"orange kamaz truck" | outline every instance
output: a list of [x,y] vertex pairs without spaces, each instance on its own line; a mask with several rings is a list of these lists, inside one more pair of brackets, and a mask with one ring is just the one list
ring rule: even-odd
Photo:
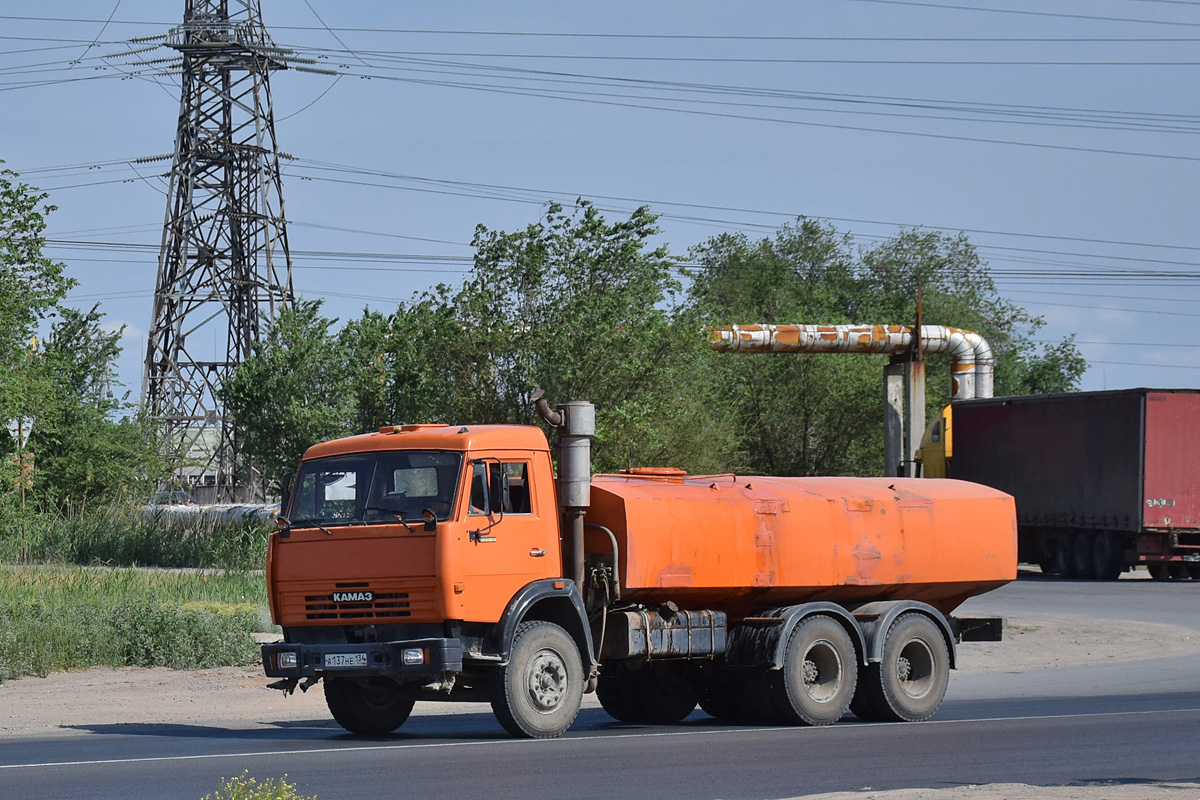
[[649,468],[592,477],[589,469],[595,410],[585,402],[549,407],[538,397],[538,410],[558,435],[557,478],[546,436],[540,427],[501,425],[401,425],[310,447],[285,498],[279,529],[271,534],[266,571],[272,616],[285,632],[283,642],[263,645],[264,671],[286,692],[322,681],[330,713],[347,731],[383,734],[403,725],[418,699],[489,701],[502,726],[515,736],[545,738],[561,735],[574,722],[584,693],[595,691],[604,710],[622,722],[673,723],[700,708],[717,718],[762,723],[830,725],[850,712],[864,720],[920,721],[940,707],[960,640],[999,639],[999,619],[958,619],[949,614],[965,600],[1015,579],[1017,548],[1013,499],[995,489],[955,480],[690,475],[675,469]]

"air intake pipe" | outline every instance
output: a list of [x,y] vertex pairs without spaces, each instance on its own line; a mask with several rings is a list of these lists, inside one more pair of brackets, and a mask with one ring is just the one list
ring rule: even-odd
[[591,439],[595,436],[595,410],[593,404],[585,402],[572,402],[559,405],[552,411],[541,389],[532,396],[538,415],[558,432],[558,474],[556,483],[558,504],[562,515],[562,528],[570,542],[570,570],[564,565],[564,573],[571,576],[582,593],[584,586],[585,567],[584,534],[585,515],[590,502],[591,467],[590,458]]

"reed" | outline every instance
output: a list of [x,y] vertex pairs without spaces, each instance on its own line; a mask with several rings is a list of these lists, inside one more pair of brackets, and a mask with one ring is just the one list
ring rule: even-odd
[[97,666],[162,666],[184,669],[255,663],[259,651],[251,633],[273,631],[267,613],[263,575],[250,571],[172,571],[101,567],[33,566],[0,566],[0,681],[24,675],[45,675],[52,671]]
[[247,520],[225,521],[199,515],[177,516],[166,512],[116,504],[81,510],[69,508],[26,514],[23,520],[13,513],[0,515],[0,563],[34,563],[101,564],[115,566],[149,566],[171,568],[214,568],[232,570],[259,569],[264,564],[269,525],[263,521]]

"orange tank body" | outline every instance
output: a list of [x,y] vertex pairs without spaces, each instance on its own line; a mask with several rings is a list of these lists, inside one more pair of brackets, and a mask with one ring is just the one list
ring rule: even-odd
[[[616,537],[620,555],[621,600],[651,605],[672,600],[681,606],[721,608],[734,620],[770,606],[821,600],[847,605],[878,600],[919,600],[947,614],[968,598],[996,588],[1016,578],[1017,548],[1013,497],[990,488],[956,480],[881,478],[793,478],[750,476],[686,476],[682,473],[656,469],[657,475],[598,475],[593,478],[587,521],[609,528]],[[604,533],[589,527],[586,550],[600,557],[611,552],[611,543]]]

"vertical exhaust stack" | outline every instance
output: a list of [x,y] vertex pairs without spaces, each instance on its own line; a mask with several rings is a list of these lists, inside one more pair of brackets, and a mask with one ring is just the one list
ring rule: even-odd
[[535,406],[540,416],[558,432],[558,458],[557,497],[562,519],[562,531],[569,532],[571,563],[571,570],[564,569],[574,580],[582,593],[585,573],[584,544],[584,518],[590,503],[591,465],[590,460],[591,440],[595,434],[595,410],[593,404],[585,402],[571,402],[559,405],[552,411],[541,389],[533,394]]

